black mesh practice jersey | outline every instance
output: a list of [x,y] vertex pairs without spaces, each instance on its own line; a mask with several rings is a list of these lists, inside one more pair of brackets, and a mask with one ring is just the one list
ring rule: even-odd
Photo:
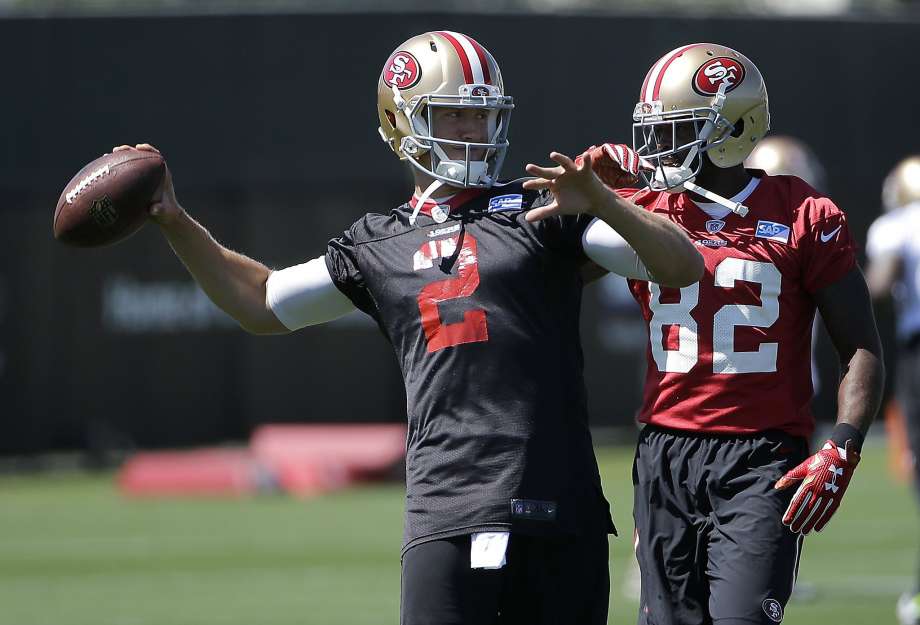
[[404,550],[426,540],[489,530],[538,534],[612,530],[609,507],[602,494],[588,423],[579,323],[582,282],[579,269],[587,262],[580,239],[591,218],[584,216],[555,217],[531,224],[523,218],[527,210],[544,202],[543,196],[523,190],[517,181],[502,187],[465,191],[451,199],[448,219],[438,224],[427,210],[410,226],[411,204],[403,205],[387,215],[367,214],[327,247],[326,264],[336,285],[359,309],[373,317],[395,349],[405,383],[408,417],[406,472],[407,492]]

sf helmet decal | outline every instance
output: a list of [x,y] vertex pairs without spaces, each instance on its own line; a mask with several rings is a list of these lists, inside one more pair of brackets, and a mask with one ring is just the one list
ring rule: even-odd
[[400,89],[407,89],[417,84],[421,77],[421,70],[420,65],[416,59],[411,53],[404,51],[396,51],[388,60],[384,67],[383,74],[383,81],[389,86],[394,86]]
[[699,67],[694,75],[692,83],[693,88],[698,94],[706,96],[717,94],[721,85],[726,83],[726,93],[731,92],[744,80],[745,72],[743,64],[736,60],[728,57],[718,57],[708,61]]

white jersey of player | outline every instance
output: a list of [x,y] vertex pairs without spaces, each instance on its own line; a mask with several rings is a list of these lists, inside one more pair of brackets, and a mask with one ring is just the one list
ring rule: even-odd
[[866,252],[871,261],[876,261],[887,256],[897,255],[901,258],[902,272],[893,294],[898,307],[897,324],[897,334],[900,340],[905,340],[920,332],[920,202],[915,202],[879,217],[869,229],[866,247]]

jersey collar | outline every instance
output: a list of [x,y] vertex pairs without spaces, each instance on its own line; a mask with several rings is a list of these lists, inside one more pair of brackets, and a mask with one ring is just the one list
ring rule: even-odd
[[[726,208],[722,217],[718,217],[717,209],[723,209],[720,204],[705,202],[698,202],[690,198],[691,194],[685,191],[676,195],[676,205],[685,210],[691,206],[693,212],[711,219],[718,219],[723,220],[731,218],[734,214]],[[727,198],[731,201],[742,203],[748,199],[760,186],[766,176],[765,172],[761,170],[746,168],[751,178],[745,188],[731,198]],[[714,209],[711,213],[709,209]],[[670,197],[674,198],[673,193]]]
[[[431,198],[426,200],[422,206],[419,212],[429,217],[432,217],[432,209],[437,207],[449,214],[471,200],[485,192],[484,188],[468,188],[450,196],[435,199]],[[418,196],[413,194],[409,202],[409,206],[414,210],[418,203]]]
[[[722,219],[730,213],[730,209],[714,202],[705,202],[693,200],[694,204],[707,214],[713,219]],[[730,198],[728,198],[730,202],[742,203],[743,204],[754,191],[760,183],[760,178],[755,177],[751,177],[749,183],[738,193]]]

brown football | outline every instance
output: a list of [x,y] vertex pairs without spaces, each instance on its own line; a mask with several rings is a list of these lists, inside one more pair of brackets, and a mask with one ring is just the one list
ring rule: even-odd
[[165,161],[159,153],[131,149],[105,154],[82,168],[65,187],[59,199],[54,213],[53,230],[55,239],[67,244],[80,247],[92,247],[112,244],[134,233],[145,223],[151,198],[162,180],[165,170]]

